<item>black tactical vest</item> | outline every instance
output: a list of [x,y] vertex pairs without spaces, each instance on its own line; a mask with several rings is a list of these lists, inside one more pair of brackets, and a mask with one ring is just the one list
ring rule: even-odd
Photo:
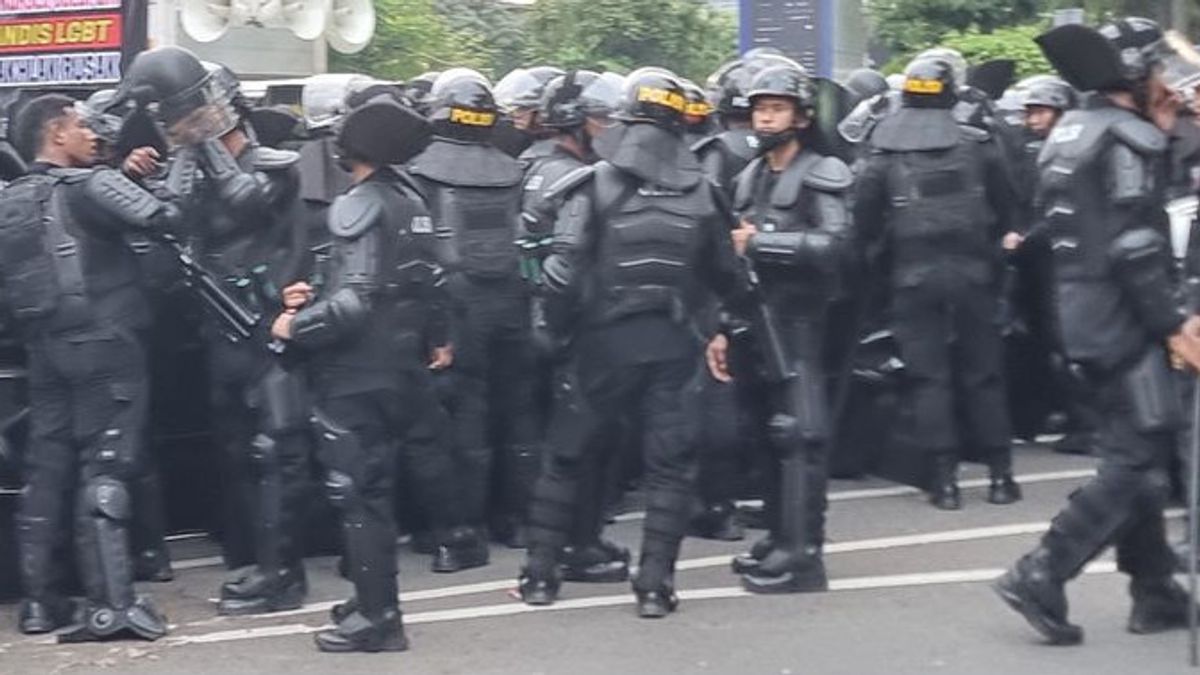
[[[1067,112],[1048,138],[1039,159],[1040,182],[1037,203],[1038,213],[1049,233],[1053,253],[1057,317],[1064,348],[1073,360],[1099,362],[1109,367],[1137,355],[1149,339],[1129,300],[1124,297],[1112,267],[1110,251],[1113,240],[1127,227],[1148,224],[1127,222],[1129,210],[1116,208],[1113,193],[1114,153],[1132,152],[1141,157],[1148,182],[1162,177],[1155,172],[1166,144],[1163,135],[1154,126],[1130,112],[1113,106]],[[1144,200],[1148,205],[1159,201],[1148,197]],[[1161,185],[1147,187],[1161,191]]]
[[596,165],[593,211],[601,220],[595,224],[598,238],[596,273],[596,320],[600,323],[640,313],[664,313],[681,322],[688,317],[687,305],[694,276],[693,265],[702,244],[701,222],[716,209],[707,181],[683,190],[668,189],[647,183],[606,163]]

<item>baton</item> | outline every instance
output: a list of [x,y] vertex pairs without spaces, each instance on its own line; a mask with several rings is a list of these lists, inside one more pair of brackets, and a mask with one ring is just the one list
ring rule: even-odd
[[1198,469],[1200,465],[1200,374],[1194,379],[1190,447],[1190,462],[1188,480],[1188,526],[1189,530],[1188,581],[1188,595],[1189,658],[1192,668],[1200,667],[1200,640],[1198,640],[1198,623],[1200,623],[1200,610],[1197,606],[1197,558],[1199,541],[1197,541],[1198,517],[1200,513],[1200,483],[1200,473]]

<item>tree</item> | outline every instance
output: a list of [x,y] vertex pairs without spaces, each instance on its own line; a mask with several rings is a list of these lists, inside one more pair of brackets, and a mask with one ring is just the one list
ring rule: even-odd
[[1017,63],[1017,78],[1052,72],[1052,68],[1033,39],[1046,29],[1040,24],[1029,25],[1000,29],[987,34],[974,29],[948,38],[941,44],[960,51],[969,63],[977,64],[996,59],[1011,59]]
[[442,15],[455,36],[478,51],[479,58],[486,61],[485,74],[497,79],[515,68],[523,66],[527,40],[537,37],[529,34],[526,26],[527,10],[500,3],[495,0],[442,0],[436,3],[438,12]]
[[389,80],[402,80],[430,70],[442,70],[456,66],[487,69],[490,64],[490,54],[486,37],[465,31],[455,31],[443,15],[435,9],[436,0],[375,0],[377,19],[376,32],[370,44],[362,51],[354,55],[331,54],[330,70],[336,72],[358,72]]
[[1011,26],[1030,21],[1044,8],[1045,0],[868,0],[868,11],[874,19],[876,36],[890,49],[901,53],[913,51],[935,44],[952,31],[964,32],[974,27],[986,34],[1000,27]]
[[736,27],[731,14],[711,8],[705,0],[540,0],[530,12],[528,30],[530,40],[527,55],[530,62],[555,64],[564,67],[583,67],[622,71],[648,65],[663,66],[700,82],[721,63],[736,54]]

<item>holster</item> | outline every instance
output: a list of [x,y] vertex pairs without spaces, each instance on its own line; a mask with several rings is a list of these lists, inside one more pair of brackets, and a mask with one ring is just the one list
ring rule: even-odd
[[1184,416],[1179,399],[1175,392],[1166,356],[1161,348],[1156,346],[1147,350],[1122,376],[1122,386],[1131,406],[1134,426],[1141,432],[1160,432],[1177,430],[1183,424]]

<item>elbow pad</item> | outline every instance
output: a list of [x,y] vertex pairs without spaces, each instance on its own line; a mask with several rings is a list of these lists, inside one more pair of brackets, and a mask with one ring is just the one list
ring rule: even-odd
[[830,233],[818,230],[799,232],[760,232],[753,235],[747,248],[748,255],[757,262],[768,265],[814,268],[826,271],[834,267],[837,245],[837,237]]
[[369,307],[353,289],[344,288],[325,300],[320,301],[299,312],[292,323],[292,340],[295,344],[308,348],[318,348],[333,344],[360,329],[367,319]]
[[85,192],[96,207],[125,225],[139,229],[158,229],[170,231],[177,227],[182,218],[180,210],[169,202],[162,201],[120,172],[112,169],[101,169],[92,172],[85,184]]
[[1155,336],[1165,336],[1175,331],[1184,318],[1172,292],[1169,271],[1169,259],[1166,240],[1151,228],[1136,228],[1123,233],[1114,240],[1110,247],[1109,255],[1113,268],[1122,287],[1137,308],[1137,312],[1147,329]]

